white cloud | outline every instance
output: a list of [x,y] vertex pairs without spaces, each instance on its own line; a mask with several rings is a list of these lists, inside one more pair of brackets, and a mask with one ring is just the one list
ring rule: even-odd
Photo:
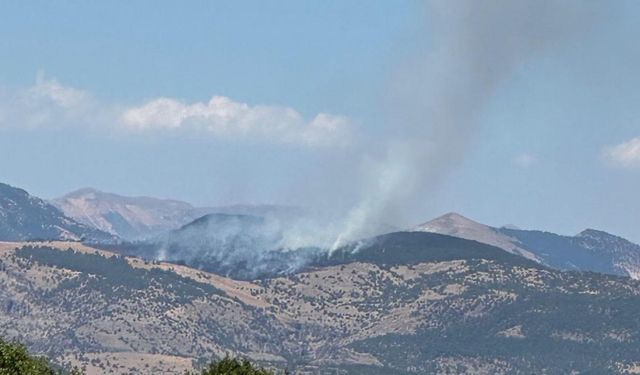
[[86,122],[95,119],[100,111],[90,94],[82,90],[60,84],[57,80],[45,77],[43,73],[39,73],[34,85],[26,88],[14,89],[0,88],[0,127],[11,128],[59,128],[80,125],[84,126]]
[[345,144],[348,138],[351,125],[346,117],[324,113],[320,113],[311,119],[306,119],[294,109],[287,107],[260,105],[252,106],[248,104],[234,101],[224,96],[214,96],[207,102],[186,103],[170,98],[158,98],[150,101],[143,105],[125,110],[122,115],[122,123],[129,129],[140,131],[188,129],[194,131],[202,131],[214,137],[263,139],[283,143],[301,143],[311,145],[338,145]]
[[528,168],[533,166],[537,164],[538,160],[536,156],[529,153],[523,153],[513,158],[512,163],[516,166],[522,168]]
[[618,145],[608,146],[604,148],[602,154],[604,159],[611,164],[620,167],[640,167],[640,137],[636,137]]
[[325,113],[319,113],[307,119],[294,109],[282,106],[254,105],[238,102],[223,96],[214,96],[207,102],[185,103],[176,99],[162,97],[151,100],[140,106],[130,106],[101,102],[86,91],[65,85],[39,72],[34,85],[26,88],[12,90],[0,87],[0,127],[58,129],[63,127],[106,132],[121,132],[125,134],[154,132],[162,136],[194,133],[200,136],[230,140],[247,140],[271,143],[329,147],[348,145],[351,137],[352,123],[347,117]]
[[89,100],[89,94],[82,90],[60,84],[55,78],[46,78],[43,73],[39,72],[37,76],[35,85],[29,88],[26,92],[27,95],[32,97],[35,100],[43,99],[48,100],[60,107],[68,109],[76,108],[82,105]]

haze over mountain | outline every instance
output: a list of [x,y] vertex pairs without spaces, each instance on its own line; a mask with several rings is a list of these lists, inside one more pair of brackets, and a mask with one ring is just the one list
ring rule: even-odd
[[194,213],[195,208],[186,202],[174,200],[145,197],[128,197],[104,192],[91,188],[83,188],[55,199],[51,202],[70,217],[85,224],[127,239],[148,236],[174,229],[179,226],[198,217],[198,213]]
[[[87,188],[74,192],[55,200],[56,204],[75,217],[70,218],[44,200],[29,195],[26,191],[3,184],[0,188],[0,240],[11,241],[36,240],[79,240],[103,244],[107,248],[118,253],[142,257],[148,260],[162,260],[180,263],[240,279],[250,279],[260,276],[274,276],[300,269],[312,261],[317,254],[330,248],[331,242],[326,239],[319,240],[315,233],[322,225],[302,210],[294,207],[271,205],[239,205],[203,208],[198,208],[182,201],[144,197],[126,197]],[[575,236],[565,236],[547,232],[516,229],[512,227],[496,228],[476,222],[456,213],[449,213],[411,229],[417,231],[437,233],[485,243],[548,266],[562,270],[592,271],[640,278],[640,246],[622,238],[597,230],[586,230]],[[107,245],[118,238],[144,240],[135,244]],[[387,225],[370,230],[374,234],[390,232]]]
[[[141,257],[148,260],[157,260],[173,262],[235,278],[249,280],[259,277],[276,276],[293,272],[304,267],[319,254],[331,251],[336,240],[336,229],[320,218],[296,208],[281,206],[248,206],[236,205],[213,210],[222,212],[210,213],[178,228],[144,240],[121,243],[116,246],[103,246],[103,248],[126,255]],[[395,231],[393,226],[383,223],[379,225],[372,224],[368,230],[371,235],[379,235]],[[242,214],[236,212],[248,212]]]
[[274,276],[293,272],[305,266],[311,260],[311,253],[328,251],[324,249],[301,249],[297,246],[290,248],[287,243],[287,232],[299,222],[294,218],[288,220],[271,216],[260,216],[216,213],[206,215],[178,229],[171,231],[148,242],[132,246],[128,253],[148,259],[175,262],[233,278],[250,280],[261,277]]
[[114,236],[78,222],[66,216],[57,208],[43,200],[31,195],[23,190],[0,182],[0,241],[49,240],[59,240],[110,241],[115,240]]
[[476,222],[456,213],[450,213],[420,225],[412,230],[417,231],[438,233],[476,241],[496,246],[515,254],[521,255],[549,266],[563,270],[572,270],[593,271],[640,278],[640,246],[620,237],[602,231],[587,229],[575,236],[566,236],[542,231],[517,229],[513,227],[506,227],[496,228]]
[[67,215],[84,224],[129,240],[149,238],[168,231],[176,229],[208,213],[248,214],[265,215],[291,215],[301,210],[292,207],[269,205],[235,205],[216,207],[195,207],[186,202],[170,199],[162,199],[150,197],[131,197],[105,192],[92,188],[83,188],[51,201]]

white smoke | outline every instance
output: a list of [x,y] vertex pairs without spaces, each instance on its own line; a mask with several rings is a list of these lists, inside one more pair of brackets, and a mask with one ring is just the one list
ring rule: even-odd
[[[310,217],[270,227],[266,242],[261,233],[250,238],[259,240],[243,242],[240,246],[217,246],[232,251],[212,252],[211,246],[197,246],[189,254],[197,258],[205,255],[222,262],[241,259],[253,267],[270,266],[272,250],[312,247],[336,249],[346,244],[384,231],[383,223],[404,223],[413,205],[421,205],[427,201],[449,172],[465,158],[474,138],[480,115],[500,86],[520,64],[529,63],[549,49],[560,48],[568,42],[579,40],[582,33],[594,24],[598,11],[593,4],[570,0],[445,0],[427,2],[425,8],[425,30],[417,38],[420,42],[416,51],[400,63],[389,89],[389,112],[384,137],[377,142],[383,147],[370,146],[361,154],[364,178],[359,184],[357,177],[347,178],[349,193],[359,190],[359,201],[342,216]],[[185,252],[186,243],[194,242],[182,237],[179,251]],[[300,257],[294,267],[303,266],[305,258]],[[368,151],[374,148],[381,149],[378,153]],[[221,237],[214,231],[215,242]],[[256,232],[265,229],[258,225]],[[203,248],[207,254],[198,254]]]
[[450,170],[463,160],[474,137],[479,116],[500,85],[520,64],[527,63],[549,48],[558,48],[571,41],[579,40],[581,34],[594,24],[598,10],[594,4],[570,0],[494,0],[488,1],[466,0],[428,1],[425,10],[425,29],[418,49],[411,58],[401,64],[391,86],[390,93],[389,133],[393,134],[387,142],[386,154],[378,157],[374,163],[368,162],[366,167],[374,172],[365,184],[361,201],[348,213],[342,231],[336,238],[334,249],[351,240],[361,237],[371,222],[402,222],[411,206],[428,200],[430,195]]

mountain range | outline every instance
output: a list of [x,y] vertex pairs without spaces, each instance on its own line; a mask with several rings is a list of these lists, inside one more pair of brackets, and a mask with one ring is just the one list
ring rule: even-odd
[[[195,207],[183,201],[145,197],[127,197],[90,188],[81,189],[49,202],[31,195],[21,189],[0,183],[0,241],[49,240],[69,240],[91,242],[116,252],[145,258],[167,260],[242,279],[251,278],[257,275],[277,275],[290,269],[292,264],[297,264],[297,269],[309,260],[309,249],[282,254],[281,249],[296,250],[282,244],[284,232],[307,216],[304,210],[295,207],[272,205],[237,205],[214,207]],[[512,227],[494,227],[479,223],[455,213],[450,213],[414,227],[409,230],[443,234],[488,244],[556,269],[590,271],[640,278],[640,246],[622,238],[602,231],[587,229],[574,236],[569,236],[534,230],[524,230]],[[119,241],[119,246],[108,245]]]
[[474,221],[456,213],[450,213],[420,225],[411,230],[443,234],[476,241],[498,247],[515,254],[520,255],[557,269],[570,270],[592,271],[632,277],[636,279],[640,278],[640,246],[622,238],[605,232],[592,229],[587,229],[574,236],[560,235],[548,232],[533,230],[526,230],[504,227],[498,228],[485,225]]
[[196,209],[188,203],[175,200],[169,200],[146,197],[127,197],[115,194],[102,192],[92,188],[84,188],[52,200],[51,203],[57,207],[67,216],[77,221],[125,239],[141,237],[155,234],[174,229],[200,216]]
[[52,200],[51,204],[57,207],[67,216],[79,222],[127,240],[135,240],[152,238],[162,233],[176,229],[207,214],[213,213],[230,214],[242,214],[262,216],[283,216],[300,214],[301,210],[294,207],[274,205],[234,205],[214,207],[195,207],[189,203],[177,200],[146,197],[131,197],[105,192],[92,188],[83,188]]
[[[283,245],[283,230],[302,217],[297,209],[274,206],[238,206],[215,209],[191,220],[199,210],[184,202],[122,197],[86,189],[55,201],[76,217],[69,217],[55,206],[20,189],[0,184],[0,241],[0,336],[24,342],[32,351],[50,356],[60,366],[80,365],[89,374],[180,374],[217,356],[247,356],[265,366],[295,373],[383,374],[464,373],[484,374],[579,373],[640,373],[640,282],[638,278],[640,247],[620,237],[590,229],[573,236],[481,224],[457,214],[448,214],[406,231],[366,238],[331,251],[316,247],[291,248]],[[116,233],[129,236],[137,241],[117,239]],[[82,217],[80,207],[91,207]]]

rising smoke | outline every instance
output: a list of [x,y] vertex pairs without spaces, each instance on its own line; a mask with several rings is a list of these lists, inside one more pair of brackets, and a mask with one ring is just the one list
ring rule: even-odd
[[388,140],[384,155],[378,156],[375,162],[368,161],[366,167],[372,171],[363,189],[361,201],[347,214],[343,230],[336,238],[333,249],[361,236],[371,222],[405,222],[412,205],[422,205],[434,191],[450,171],[464,159],[472,145],[481,113],[500,85],[519,65],[527,63],[548,49],[561,47],[572,41],[578,41],[581,35],[594,25],[598,10],[596,4],[570,0],[439,0],[426,3],[424,34],[419,36],[418,48],[407,61],[402,62],[391,83],[388,131],[393,134]]
[[[205,257],[232,266],[240,261],[246,262],[248,271],[269,264],[274,250],[314,247],[334,250],[348,243],[385,231],[384,223],[407,223],[412,206],[422,207],[451,170],[463,161],[473,143],[481,114],[500,86],[520,65],[530,63],[547,50],[562,47],[573,41],[579,41],[582,34],[594,25],[599,11],[596,4],[572,0],[442,0],[426,2],[424,10],[424,26],[417,38],[416,50],[399,63],[389,86],[387,124],[379,153],[371,152],[371,147],[362,147],[362,182],[348,184],[348,189],[357,189],[358,202],[339,216],[334,215],[326,217],[305,216],[293,221],[268,221],[251,228],[250,239],[238,240],[240,234],[235,226],[223,233],[216,229],[210,229],[212,243],[223,241],[222,252],[205,250],[206,254],[199,254],[204,247],[193,241],[203,241],[199,235],[186,235],[178,241],[180,245],[172,257],[198,259]],[[228,242],[240,243],[241,251],[229,248]],[[295,267],[303,266],[305,258],[296,258]]]

